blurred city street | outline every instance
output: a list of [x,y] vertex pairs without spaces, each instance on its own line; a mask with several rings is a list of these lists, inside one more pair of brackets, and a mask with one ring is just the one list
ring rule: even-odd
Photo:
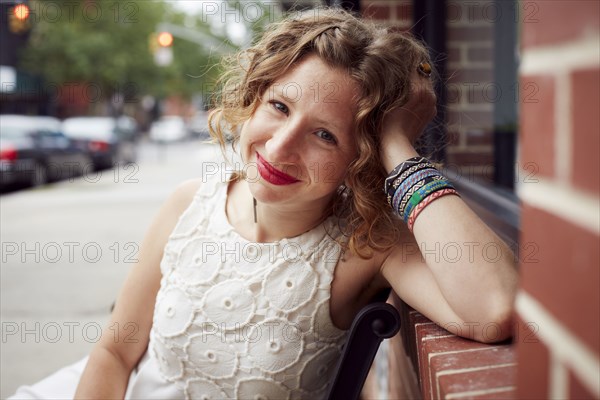
[[214,163],[220,152],[218,146],[197,141],[165,145],[143,142],[138,147],[138,163],[106,170],[34,189],[27,189],[2,195],[0,200],[2,260],[1,267],[1,315],[2,331],[1,354],[1,399],[11,395],[21,384],[32,384],[61,367],[76,361],[87,354],[98,339],[108,320],[110,307],[116,297],[126,275],[135,260],[144,234],[160,205],[180,182],[201,176],[203,167]]
[[[107,326],[111,307],[130,268],[134,265],[144,235],[161,204],[179,183],[217,171],[221,167],[219,147],[201,141],[208,138],[208,112],[213,105],[215,83],[223,71],[220,58],[250,44],[253,38],[266,24],[279,18],[282,8],[275,4],[229,2],[151,1],[70,2],[29,0],[0,1],[0,195],[0,316],[2,340],[0,344],[0,398],[11,396],[20,385],[31,384],[84,357],[107,329],[116,334],[119,328]],[[238,11],[227,17],[224,9]]]

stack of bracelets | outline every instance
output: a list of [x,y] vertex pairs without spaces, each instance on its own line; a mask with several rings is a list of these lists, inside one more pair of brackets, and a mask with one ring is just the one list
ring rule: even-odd
[[436,168],[433,164],[423,157],[413,157],[398,165],[388,176],[385,181],[384,190],[387,195],[387,201],[397,215],[401,217],[408,226],[409,230],[412,232],[415,220],[423,209],[433,201],[443,196],[450,194],[459,195],[451,184]]

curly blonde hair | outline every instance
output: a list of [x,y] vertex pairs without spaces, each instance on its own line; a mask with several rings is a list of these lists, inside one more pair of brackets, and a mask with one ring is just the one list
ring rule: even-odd
[[266,90],[279,78],[309,54],[314,54],[333,68],[341,68],[356,82],[360,91],[354,123],[358,156],[349,166],[345,183],[337,192],[330,211],[345,217],[349,249],[363,258],[371,257],[372,250],[384,251],[392,247],[397,240],[401,225],[390,209],[382,190],[386,173],[381,162],[379,133],[383,118],[388,112],[406,103],[408,98],[412,73],[420,62],[429,61],[427,49],[409,34],[397,31],[392,28],[379,27],[339,9],[317,9],[304,15],[296,14],[270,26],[256,44],[227,61],[227,71],[220,81],[221,90],[209,118],[209,127],[212,135],[225,150],[227,135],[235,142],[239,139],[239,128],[254,112]]

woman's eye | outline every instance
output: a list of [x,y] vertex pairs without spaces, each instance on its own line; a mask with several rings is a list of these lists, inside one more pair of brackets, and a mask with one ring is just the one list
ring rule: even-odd
[[287,115],[289,111],[287,107],[287,106],[280,102],[274,101],[272,101],[270,102],[275,109]]
[[316,135],[320,138],[328,142],[335,144],[337,143],[337,141],[334,135],[333,135],[327,131],[323,130],[320,130],[316,132]]

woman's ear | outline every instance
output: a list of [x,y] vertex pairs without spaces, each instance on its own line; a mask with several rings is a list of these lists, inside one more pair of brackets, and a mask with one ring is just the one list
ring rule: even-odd
[[342,188],[341,192],[348,193],[352,191],[350,182],[349,177],[348,171],[347,171],[344,177],[341,187]]

